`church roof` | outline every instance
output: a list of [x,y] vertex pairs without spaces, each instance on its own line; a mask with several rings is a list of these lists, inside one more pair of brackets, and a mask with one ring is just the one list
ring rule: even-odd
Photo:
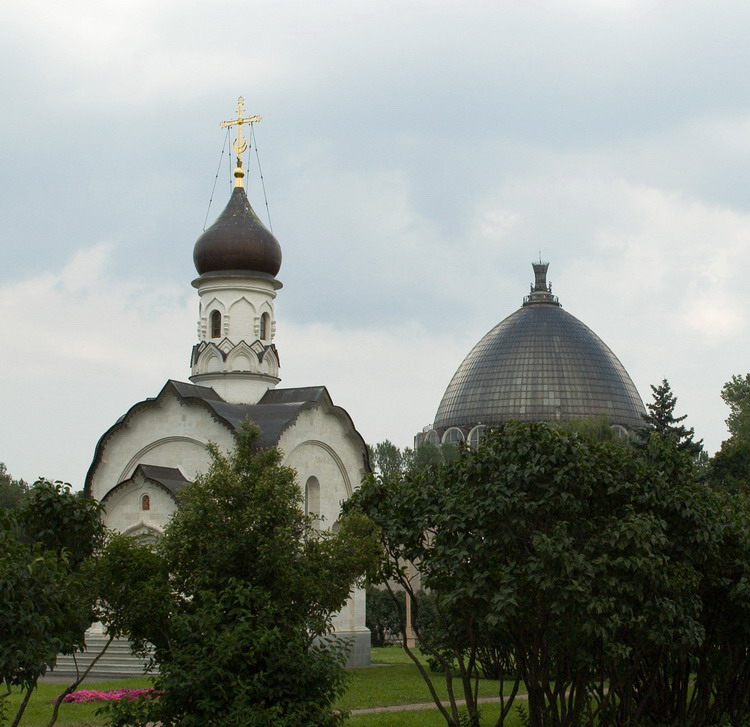
[[180,470],[176,468],[145,464],[139,464],[134,471],[131,477],[118,483],[107,492],[101,499],[102,503],[106,501],[109,497],[117,491],[121,490],[134,481],[139,474],[145,479],[153,481],[168,491],[174,500],[178,500],[179,492],[190,482]]
[[135,471],[141,470],[145,478],[155,481],[164,487],[176,497],[180,491],[189,481],[180,470],[176,468],[145,464],[140,464]]
[[275,236],[265,227],[252,208],[243,187],[235,187],[226,207],[216,220],[198,239],[194,247],[193,256],[196,269],[200,275],[223,273],[253,273],[265,276],[275,277],[281,267],[282,255],[281,248]]
[[604,416],[610,424],[632,429],[642,425],[643,403],[632,381],[617,357],[591,329],[562,308],[546,282],[547,263],[534,264],[536,280],[522,307],[499,323],[478,342],[458,368],[446,390],[434,419],[434,429],[502,424],[510,420],[537,421],[565,420]]
[[261,433],[258,442],[258,447],[265,448],[275,446],[286,427],[291,424],[301,410],[325,398],[332,404],[329,394],[324,386],[283,389],[275,389],[267,391],[257,404],[237,404],[226,402],[212,388],[170,380],[165,387],[169,386],[184,400],[197,399],[205,403],[218,419],[234,430],[238,429],[244,421],[249,419],[259,426]]
[[[257,404],[235,404],[227,402],[212,388],[169,379],[157,397],[146,399],[136,404],[111,427],[100,439],[97,445],[94,458],[86,477],[83,493],[90,494],[93,477],[109,438],[121,427],[125,426],[128,419],[133,413],[144,408],[153,406],[169,391],[184,402],[190,402],[206,407],[216,420],[233,431],[237,430],[245,420],[249,420],[257,424],[261,431],[257,444],[258,448],[269,448],[277,445],[282,434],[297,418],[301,411],[325,400],[335,413],[346,420],[355,433],[355,428],[350,416],[343,408],[334,406],[325,386],[303,387],[268,390]],[[158,467],[151,471],[166,481],[170,476],[166,471],[172,468]],[[362,440],[362,447],[366,457],[366,448]],[[139,465],[153,468],[153,465]],[[160,482],[155,476],[150,478]]]
[[271,389],[267,390],[259,402],[259,404],[285,404],[312,401],[318,401],[329,396],[325,386],[315,386],[311,387],[301,387],[281,389]]
[[211,400],[220,402],[224,401],[220,395],[215,392],[213,388],[191,384],[170,379],[165,386],[170,386],[183,398],[197,397],[207,401]]

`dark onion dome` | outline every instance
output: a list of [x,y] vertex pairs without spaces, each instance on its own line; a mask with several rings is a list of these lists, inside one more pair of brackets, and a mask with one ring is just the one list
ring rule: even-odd
[[434,428],[442,430],[452,426],[467,428],[478,424],[495,425],[511,420],[536,421],[566,420],[604,416],[611,425],[620,425],[631,430],[642,425],[643,403],[627,372],[614,354],[595,333],[575,317],[563,310],[546,282],[547,263],[533,264],[536,281],[520,309],[506,318],[485,335],[462,362],[446,390],[435,417]]
[[263,224],[253,210],[247,198],[244,188],[236,186],[226,207],[214,223],[198,238],[193,251],[194,264],[199,274],[223,272],[252,272],[275,276],[281,267],[282,254],[280,245],[274,236]]

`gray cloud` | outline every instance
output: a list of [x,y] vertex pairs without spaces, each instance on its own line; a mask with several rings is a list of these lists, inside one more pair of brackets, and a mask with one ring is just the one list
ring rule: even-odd
[[[77,417],[93,426],[50,452],[48,474],[55,476],[53,453],[73,473],[83,470],[98,433],[135,400],[155,393],[166,376],[184,378],[195,325],[183,313],[192,295],[191,246],[201,231],[224,138],[217,123],[233,114],[236,95],[244,94],[249,111],[265,115],[257,131],[274,226],[285,252],[279,308],[283,344],[296,352],[293,334],[316,348],[315,357],[285,358],[284,382],[310,383],[296,368],[313,364],[316,384],[330,370],[334,400],[346,407],[369,439],[390,436],[408,444],[408,431],[429,422],[461,353],[521,302],[537,252],[552,260],[550,276],[565,307],[597,331],[624,362],[646,400],[650,384],[668,376],[691,423],[714,449],[724,436],[721,383],[749,367],[744,260],[748,242],[748,175],[750,160],[746,31],[750,7],[741,2],[618,0],[549,0],[518,4],[487,2],[251,2],[106,2],[40,0],[0,9],[0,61],[6,69],[0,118],[3,242],[0,288],[9,320],[25,322],[9,334],[24,345],[6,347],[6,370],[24,381],[3,384],[2,400],[23,418],[0,457],[28,477],[41,434],[25,416],[19,388],[35,389],[47,419],[59,424],[74,406],[59,389],[118,390],[105,414],[77,402]],[[70,290],[62,300],[53,295],[65,270],[101,240],[112,241],[99,285],[85,286],[89,320],[114,318],[131,351],[148,349],[147,366],[98,374],[110,364],[94,357],[69,366],[57,359],[63,350],[123,350],[96,322],[87,329],[58,322],[47,335],[43,304],[83,316]],[[225,156],[211,213],[214,218],[228,198],[228,164]],[[24,373],[28,341],[47,341],[35,354],[34,379]],[[265,207],[256,174],[249,190],[259,215]],[[147,320],[180,328],[161,338]],[[130,295],[134,290],[165,291],[165,298]]]

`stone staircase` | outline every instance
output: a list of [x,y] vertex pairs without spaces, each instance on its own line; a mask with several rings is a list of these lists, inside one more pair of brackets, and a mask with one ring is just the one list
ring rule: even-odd
[[[87,676],[86,681],[96,681],[136,677],[143,676],[146,665],[146,661],[131,654],[129,641],[124,639],[115,639]],[[59,655],[55,669],[49,673],[50,677],[73,680],[76,676],[76,661],[80,672],[84,671],[100,652],[109,638],[100,633],[86,632],[86,651],[76,654],[74,663],[73,656]]]

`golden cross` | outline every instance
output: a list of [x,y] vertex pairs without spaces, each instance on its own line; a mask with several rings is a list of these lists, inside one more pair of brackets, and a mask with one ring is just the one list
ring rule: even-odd
[[234,173],[236,179],[235,186],[242,187],[242,179],[244,176],[242,169],[242,163],[241,156],[247,148],[247,142],[242,136],[242,125],[246,123],[251,123],[260,121],[262,117],[258,115],[248,117],[244,117],[244,97],[238,97],[238,114],[236,119],[222,122],[220,124],[220,128],[225,128],[236,125],[238,127],[237,138],[233,143],[233,149],[237,155],[237,167]]

